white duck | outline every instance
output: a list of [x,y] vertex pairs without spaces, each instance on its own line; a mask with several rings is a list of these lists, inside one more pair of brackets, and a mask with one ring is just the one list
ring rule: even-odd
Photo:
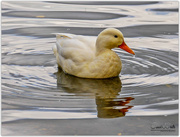
[[136,54],[125,44],[123,34],[118,30],[114,28],[107,28],[100,33],[97,38],[98,39],[91,37],[86,36],[70,34],[60,33],[56,33],[56,45],[53,46],[54,55],[56,56],[57,63],[60,68],[66,73],[79,77],[86,78],[107,78],[114,77],[118,76],[121,71],[122,65],[121,61],[119,57],[115,52],[110,49],[114,48],[118,47],[132,54]]

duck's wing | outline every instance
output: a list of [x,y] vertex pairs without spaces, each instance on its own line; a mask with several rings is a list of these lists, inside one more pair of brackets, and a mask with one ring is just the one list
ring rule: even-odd
[[64,64],[76,65],[78,64],[80,65],[86,62],[93,60],[95,56],[95,45],[96,39],[95,37],[78,35],[62,33],[55,33],[56,37],[56,44],[57,45],[53,46],[53,50],[57,60],[59,66],[64,66]]

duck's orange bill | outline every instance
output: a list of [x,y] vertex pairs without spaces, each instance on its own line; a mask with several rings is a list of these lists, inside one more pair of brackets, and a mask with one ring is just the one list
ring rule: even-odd
[[120,45],[118,47],[128,52],[129,53],[133,54],[134,55],[135,55],[134,51],[128,47],[124,41],[122,41],[124,42]]

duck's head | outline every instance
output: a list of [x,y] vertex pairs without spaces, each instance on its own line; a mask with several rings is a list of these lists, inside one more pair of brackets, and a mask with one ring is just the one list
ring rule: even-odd
[[100,49],[108,48],[106,49],[118,48],[118,47],[134,55],[136,54],[128,47],[124,41],[124,38],[122,33],[118,29],[112,28],[108,28],[104,30],[98,35],[98,37],[96,43],[96,45],[97,49],[102,50]]

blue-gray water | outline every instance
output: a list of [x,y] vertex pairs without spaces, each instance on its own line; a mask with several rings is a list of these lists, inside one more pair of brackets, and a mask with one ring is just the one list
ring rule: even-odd
[[[81,1],[77,2],[64,1],[26,2],[21,1],[17,2],[4,2],[2,4],[2,88],[2,135],[178,135],[178,2],[164,1],[157,2],[133,1],[126,2],[114,1],[85,2]],[[115,27],[123,32],[127,45],[135,51],[136,55],[135,57],[119,49],[114,49],[121,59],[123,64],[123,68],[119,77],[115,78],[101,80],[83,79],[67,75],[57,68],[56,61],[52,51],[52,47],[56,41],[52,33],[60,32],[65,33],[71,33],[90,36],[97,36],[100,31],[108,27]],[[162,127],[155,131],[156,127]]]

